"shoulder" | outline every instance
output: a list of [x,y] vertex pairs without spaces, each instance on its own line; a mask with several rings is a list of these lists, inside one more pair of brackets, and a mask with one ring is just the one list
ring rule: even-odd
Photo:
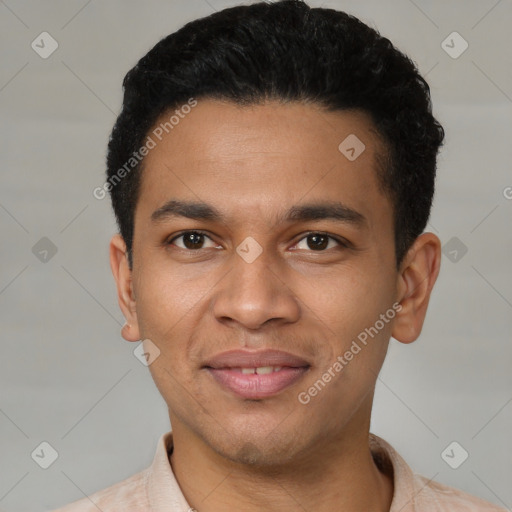
[[374,434],[370,434],[370,447],[375,461],[380,470],[392,474],[394,482],[394,492],[390,512],[421,512],[425,511],[434,512],[507,512],[507,510],[463,491],[442,484],[415,473],[395,449],[387,442]]
[[419,475],[414,475],[415,483],[417,488],[423,490],[418,495],[418,499],[416,505],[420,511],[425,506],[431,507],[427,510],[435,510],[441,512],[455,511],[460,512],[506,512],[506,509],[460,490],[442,484]]
[[112,512],[122,510],[125,512],[140,512],[148,509],[148,501],[146,489],[147,469],[111,486],[58,509],[52,512],[98,512],[99,509],[103,512]]

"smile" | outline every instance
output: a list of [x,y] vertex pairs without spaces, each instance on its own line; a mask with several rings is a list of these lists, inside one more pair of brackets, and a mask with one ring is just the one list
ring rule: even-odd
[[206,368],[215,381],[222,389],[227,390],[239,397],[246,399],[262,399],[274,396],[296,383],[305,375],[310,366],[299,367],[265,366],[264,367],[248,368]]

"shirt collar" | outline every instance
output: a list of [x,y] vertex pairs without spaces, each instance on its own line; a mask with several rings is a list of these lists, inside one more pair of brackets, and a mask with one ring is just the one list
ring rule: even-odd
[[178,512],[188,512],[192,510],[190,506],[187,502],[179,486],[172,469],[169,458],[173,446],[172,431],[162,434],[159,440],[153,461],[146,475],[146,487],[150,509],[155,512],[167,512],[171,510]]
[[416,497],[422,489],[416,491],[414,474],[409,466],[393,447],[383,439],[370,432],[369,437],[370,447],[374,460],[381,471],[389,472],[392,476],[394,489],[393,493],[393,497],[389,512],[416,512]]
[[[172,451],[173,443],[172,430],[160,436],[153,461],[146,474],[145,484],[149,503],[153,512],[165,512],[172,510],[183,512],[188,512],[192,510],[184,496],[174,474],[168,457]],[[394,483],[394,492],[390,512],[415,512],[415,496],[421,491],[416,491],[414,485],[414,474],[406,462],[394,449],[388,442],[370,432],[369,437],[369,444],[374,460],[381,471],[388,472],[392,475]]]

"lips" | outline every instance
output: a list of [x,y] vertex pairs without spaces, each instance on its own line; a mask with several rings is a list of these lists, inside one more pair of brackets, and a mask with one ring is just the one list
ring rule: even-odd
[[242,398],[249,399],[263,399],[277,394],[295,383],[302,378],[311,366],[304,358],[288,353],[275,350],[269,350],[254,352],[237,350],[222,353],[210,359],[203,366],[218,384],[224,389]]
[[255,368],[272,366],[276,366],[296,368],[310,366],[306,360],[297,356],[286,352],[276,350],[252,351],[234,350],[219,354],[210,359],[205,362],[204,366],[217,369],[222,368]]

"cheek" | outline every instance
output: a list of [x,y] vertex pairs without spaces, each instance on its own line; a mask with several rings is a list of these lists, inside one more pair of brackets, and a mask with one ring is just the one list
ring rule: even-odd
[[[200,317],[201,299],[205,293],[200,279],[192,280],[161,262],[152,266],[147,265],[140,273],[137,301],[137,315],[141,336],[145,339],[149,339],[158,347],[159,355],[149,366],[150,373],[160,393],[173,410],[180,411],[184,404],[189,404],[189,393],[194,384],[190,366],[190,341],[194,327]],[[206,289],[209,280],[206,278]]]
[[[362,403],[366,401],[374,386],[377,377],[385,358],[391,330],[391,324],[395,311],[388,302],[389,296],[378,294],[370,288],[361,286],[357,292],[333,298],[328,307],[324,308],[325,322],[329,322],[329,338],[322,350],[325,357],[321,360],[321,365],[308,380],[297,398],[301,404],[307,404],[311,411],[317,410],[318,414],[311,413],[311,417],[325,417],[325,410],[331,411],[325,422],[324,428],[339,428],[339,421],[358,410]],[[387,323],[380,316],[385,315]],[[392,312],[386,316],[387,310]]]
[[352,266],[352,268],[344,268],[342,272],[333,273],[329,276],[317,277],[313,280],[305,279],[302,296],[303,302],[307,306],[304,311],[309,316],[308,309],[312,312],[312,321],[322,324],[332,335],[337,334],[342,349],[347,340],[355,337],[366,328],[374,324],[379,318],[380,314],[385,312],[390,306],[389,301],[392,296],[392,289],[390,283],[379,279],[379,275],[370,269]]
[[[213,277],[197,267],[186,272],[169,263],[165,258],[155,258],[155,262],[142,268],[139,273],[136,297],[137,301],[137,315],[142,335],[151,339],[153,338],[162,343],[167,342],[170,338],[178,339],[177,333],[182,331],[187,326],[187,318],[196,315],[207,292],[215,283]],[[193,264],[188,267],[195,267]]]
[[185,330],[187,316],[193,309],[186,295],[178,291],[180,283],[174,279],[162,279],[156,273],[148,274],[142,276],[141,282],[143,285],[139,288],[137,298],[137,317],[141,339],[148,339],[157,346],[158,356],[149,367],[158,388],[163,391],[161,386],[172,387],[172,376],[176,374],[176,369],[182,367],[181,357],[186,357],[186,348],[181,340],[187,340]]
[[[318,288],[314,298],[314,313],[311,317],[312,322],[318,324],[320,329],[327,336],[322,351],[321,366],[312,381],[323,380],[329,388],[325,394],[322,390],[323,399],[329,402],[336,401],[339,405],[357,401],[366,393],[375,380],[385,358],[393,320],[395,313],[391,303],[392,291],[391,280],[379,280],[379,273],[373,273],[366,268],[364,272],[355,268],[350,271],[337,276],[331,283],[327,292]],[[317,387],[324,386],[321,382]]]

